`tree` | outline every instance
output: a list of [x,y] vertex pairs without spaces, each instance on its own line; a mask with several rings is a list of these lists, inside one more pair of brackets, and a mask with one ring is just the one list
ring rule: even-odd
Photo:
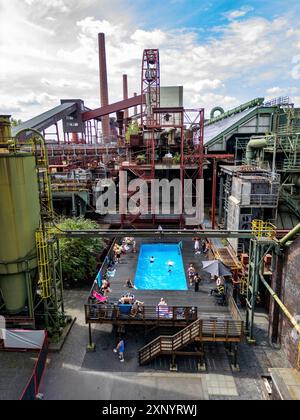
[[[65,284],[71,286],[88,284],[96,277],[97,262],[97,258],[102,252],[105,247],[105,244],[104,240],[91,238],[84,239],[78,238],[73,239],[65,238],[60,240],[60,246],[62,265],[63,277]],[[61,219],[57,226],[61,230],[86,230],[98,228],[97,222],[78,217],[69,219],[65,218]]]
[[131,121],[131,122],[128,126],[125,136],[125,139],[128,144],[130,141],[130,136],[132,135],[136,135],[140,132],[138,123],[135,119],[135,121]]
[[13,127],[20,126],[18,125],[22,124],[22,120],[19,119],[19,120],[12,118],[11,119],[11,124]]

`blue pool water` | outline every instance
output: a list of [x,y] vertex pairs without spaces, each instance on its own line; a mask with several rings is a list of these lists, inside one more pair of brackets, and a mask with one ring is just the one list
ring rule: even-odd
[[[135,286],[137,289],[166,290],[187,290],[187,285],[181,251],[179,244],[146,244],[141,245],[135,279]],[[173,262],[174,264],[169,272],[168,260]],[[150,263],[150,259],[153,255],[154,259],[154,263]]]

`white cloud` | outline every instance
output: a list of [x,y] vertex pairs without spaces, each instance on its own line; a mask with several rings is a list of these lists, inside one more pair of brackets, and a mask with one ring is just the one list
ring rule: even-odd
[[[76,97],[84,99],[87,107],[99,107],[99,86],[97,44],[97,34],[103,31],[106,35],[106,43],[109,85],[109,98],[112,103],[122,98],[122,74],[127,73],[129,77],[129,93],[139,92],[142,54],[144,48],[159,48],[161,61],[161,85],[184,85],[184,101],[186,106],[211,108],[217,104],[227,109],[258,96],[298,95],[298,89],[290,85],[290,75],[294,51],[299,55],[300,39],[300,24],[289,17],[278,17],[272,20],[259,17],[246,18],[242,20],[233,17],[222,27],[218,27],[209,39],[203,40],[196,30],[167,30],[160,28],[147,29],[132,24],[132,10],[122,14],[122,21],[107,14],[117,10],[120,5],[119,0],[101,0],[105,4],[110,4],[110,8],[101,8],[100,15],[96,0],[86,0],[85,4],[89,4],[89,15],[82,7],[82,3],[71,0],[51,2],[44,0],[28,0],[27,4],[18,0],[13,0],[5,3],[5,10],[0,26],[5,36],[0,38],[0,53],[5,66],[0,70],[0,111],[9,105],[17,118],[26,119],[58,104],[61,98]],[[246,14],[246,8],[239,12]]]
[[62,13],[66,13],[70,11],[70,9],[67,4],[68,0],[50,0],[52,1],[46,0],[25,0],[25,3],[30,6],[35,7],[40,7],[48,11],[57,11]]
[[250,12],[254,10],[252,7],[248,6],[245,6],[237,10],[233,10],[224,14],[225,17],[230,20],[234,20],[245,16]]

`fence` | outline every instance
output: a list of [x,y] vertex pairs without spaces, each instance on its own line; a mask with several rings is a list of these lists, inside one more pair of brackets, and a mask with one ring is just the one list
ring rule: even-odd
[[46,365],[48,350],[48,344],[47,333],[45,330],[45,335],[44,339],[43,344],[39,352],[38,358],[31,376],[19,400],[35,400],[38,393],[39,393],[39,389],[41,384]]
[[105,304],[90,304],[85,306],[85,315],[86,323],[108,322],[113,323],[118,321],[128,323],[156,323],[157,325],[169,323],[170,325],[176,321],[189,323],[195,321],[197,318],[197,307],[176,306],[172,307],[162,306],[141,306],[136,314],[134,316],[132,312],[133,305]]

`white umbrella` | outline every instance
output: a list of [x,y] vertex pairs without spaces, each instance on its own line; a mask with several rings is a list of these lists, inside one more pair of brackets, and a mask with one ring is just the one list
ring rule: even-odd
[[209,273],[213,276],[232,276],[232,274],[231,272],[221,261],[217,260],[212,260],[208,261],[204,261],[202,262],[203,266],[203,270]]

